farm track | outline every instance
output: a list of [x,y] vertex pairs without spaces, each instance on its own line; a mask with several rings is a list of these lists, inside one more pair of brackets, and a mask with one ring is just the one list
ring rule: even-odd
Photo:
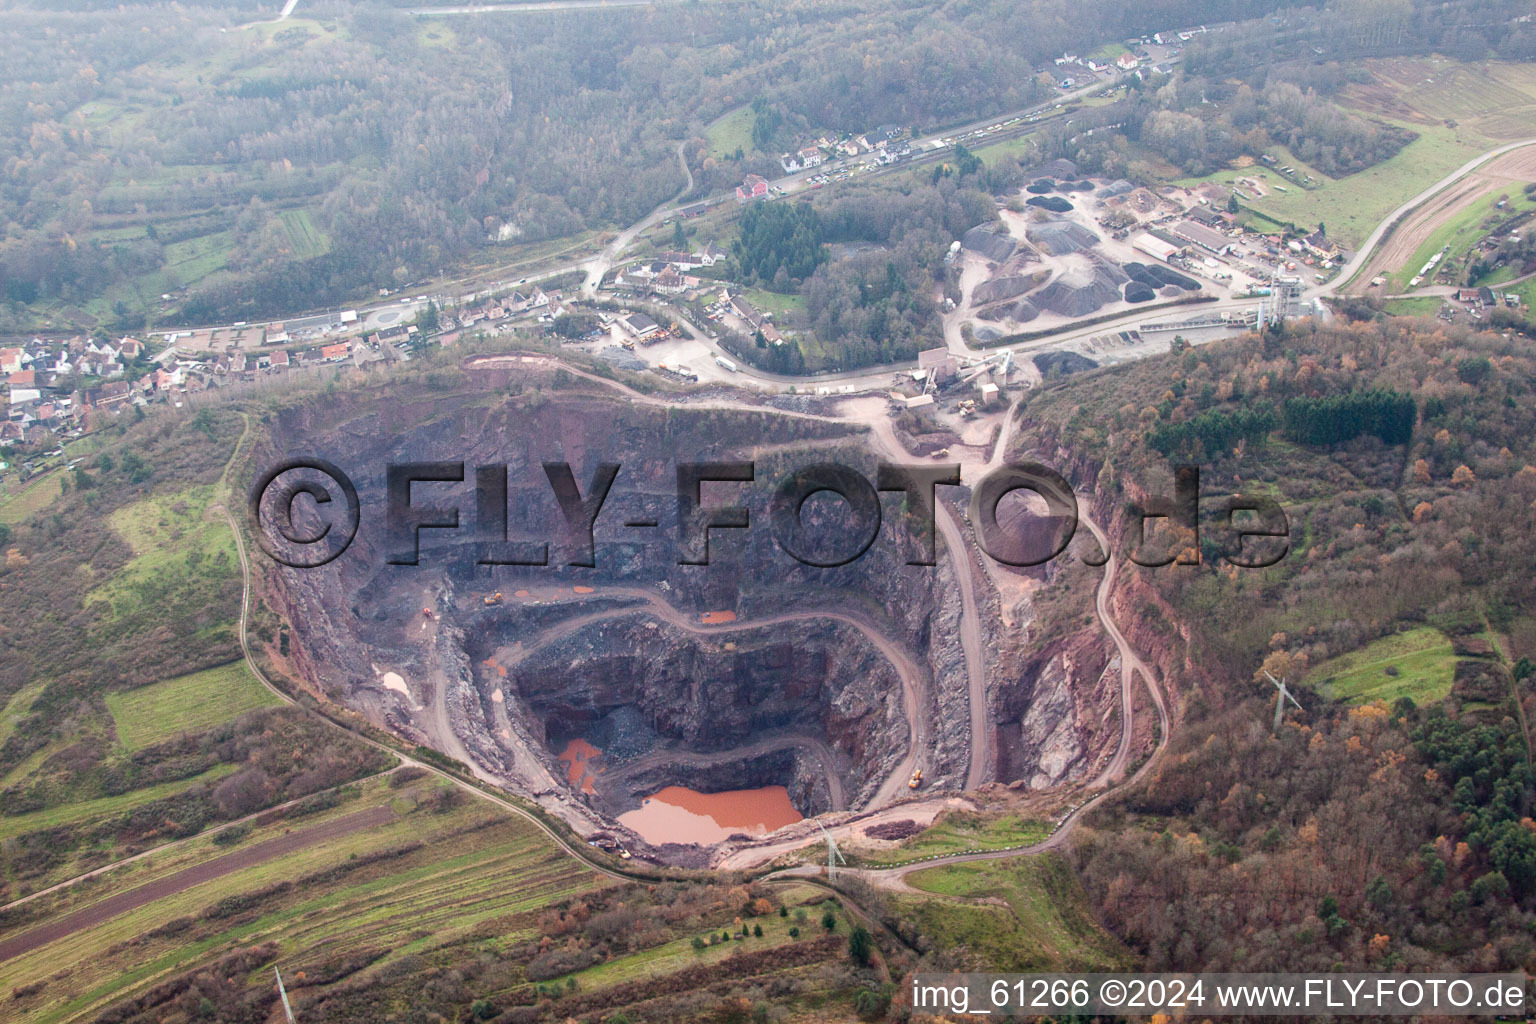
[[[1072,826],[1089,810],[1114,793],[1143,779],[1168,744],[1171,721],[1163,696],[1142,665],[1141,671],[1158,713],[1160,732],[1156,750],[1131,778],[1100,793],[1068,814],[1050,838],[1034,846],[1018,850],[952,856],[882,872],[867,872],[875,883],[892,888],[908,888],[902,877],[919,868],[973,860],[986,860],[1037,853],[1060,847],[1067,839]],[[1312,294],[1328,294],[1346,289],[1359,277],[1366,264],[1382,254],[1375,252],[1382,241],[1402,218],[1412,216],[1418,208],[1475,171],[1487,161],[1530,146],[1536,139],[1528,139],[1503,145],[1473,159],[1394,211],[1372,233],[1355,256],[1330,286],[1311,290]],[[627,881],[649,877],[643,873],[617,871],[601,863],[531,812],[431,764],[422,762],[320,714],[322,720],[399,759],[403,764],[421,768],[529,821],[561,848],[596,872],[616,880]],[[247,632],[250,598],[251,572],[242,532],[226,506],[218,508],[227,520],[236,541],[243,581],[239,636],[243,657],[259,681],[286,704],[296,705],[295,701],[270,681],[251,656]],[[0,943],[0,961],[54,940],[42,937],[46,929],[63,927],[68,922],[78,922],[60,935],[99,919],[106,905],[106,901]],[[627,393],[632,399],[664,405],[669,404],[575,367],[568,367],[551,357],[492,357],[481,364],[536,363],[560,365],[574,374]],[[1131,714],[1125,680],[1128,669],[1123,637],[1107,615],[1106,586],[1101,586],[1095,607],[1103,624],[1122,651],[1122,700],[1127,718]],[[792,413],[747,403],[727,403],[730,408],[838,422],[837,418]],[[1122,730],[1122,748],[1129,728],[1127,724]],[[790,873],[778,872],[771,877],[784,878]],[[31,943],[23,948],[13,945],[24,941]],[[1113,564],[1106,562],[1106,577]],[[120,865],[108,865],[101,872]],[[143,892],[148,886],[130,892]],[[1116,757],[1122,768],[1124,759]]]
[[134,888],[114,894],[23,933],[0,941],[0,963],[20,956],[121,915],[207,882],[310,847],[393,821],[397,816],[389,806],[377,806],[285,834],[192,866]]
[[1496,157],[1430,199],[1407,215],[1383,242],[1360,273],[1351,281],[1348,290],[1357,294],[1367,290],[1375,277],[1394,274],[1406,268],[1417,252],[1443,224],[1454,219],[1482,199],[1521,188],[1525,183],[1536,180],[1536,147],[1512,151]]

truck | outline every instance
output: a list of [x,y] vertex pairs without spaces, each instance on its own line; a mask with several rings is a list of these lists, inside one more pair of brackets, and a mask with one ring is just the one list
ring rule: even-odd
[[733,373],[738,371],[738,366],[734,361],[724,356],[718,356],[714,359],[719,365],[728,371]]

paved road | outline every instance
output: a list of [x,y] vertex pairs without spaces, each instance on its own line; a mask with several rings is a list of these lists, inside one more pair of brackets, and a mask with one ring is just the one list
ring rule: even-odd
[[1309,295],[1328,295],[1344,288],[1367,262],[1369,256],[1399,219],[1443,190],[1474,171],[1485,162],[1508,152],[1535,144],[1536,137],[1503,145],[1473,158],[1390,213],[1372,232],[1356,253],[1330,282],[1309,291]]
[[[520,284],[533,283],[579,270],[588,276],[583,288],[589,295],[596,280],[618,263],[623,253],[638,235],[676,212],[694,185],[691,172],[684,161],[685,185],[674,198],[660,204],[638,222],[629,226],[596,254],[532,272],[515,282],[507,278],[531,263],[527,259],[439,282],[417,294],[357,308],[361,321],[383,311],[404,309],[411,315],[431,297],[457,297],[468,287],[476,298]],[[872,174],[886,174],[906,171],[920,157],[930,160],[943,152],[930,150],[932,141],[954,137],[1014,118],[1024,118],[1069,104],[1120,85],[1127,76],[1122,74],[1098,81],[1031,106],[998,114],[913,141],[915,158],[846,179],[857,183]],[[802,187],[808,179],[828,169],[829,165],[775,178],[769,185],[791,191]],[[419,9],[416,13],[468,14],[501,9],[513,10],[514,5],[461,5],[456,7]],[[792,378],[761,375],[762,380],[777,380],[787,385],[840,379],[840,375]],[[297,312],[269,322],[303,321],[306,317],[329,317],[331,313]],[[603,6],[581,0],[552,0],[564,9],[590,8]],[[732,200],[729,193],[698,200],[714,204]],[[628,6],[649,6],[653,4],[630,0]],[[680,161],[687,139],[676,148]],[[999,141],[1007,135],[1000,132],[989,141]],[[1162,63],[1178,63],[1177,56]],[[214,329],[229,325],[203,325]],[[518,4],[518,11],[530,6]]]

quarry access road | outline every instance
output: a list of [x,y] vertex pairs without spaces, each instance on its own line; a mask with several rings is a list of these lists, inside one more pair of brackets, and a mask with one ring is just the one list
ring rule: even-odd
[[590,594],[576,596],[573,602],[620,597],[640,602],[567,618],[534,634],[506,659],[497,659],[509,671],[538,650],[599,622],[640,614],[652,615],[682,630],[699,635],[713,635],[762,629],[791,622],[834,620],[858,629],[891,664],[902,684],[904,714],[908,725],[908,750],[868,803],[872,809],[886,805],[906,791],[907,780],[918,767],[923,766],[929,743],[928,717],[924,712],[931,698],[926,674],[904,648],[886,636],[875,623],[856,613],[832,609],[809,609],[720,624],[704,624],[693,615],[679,610],[648,589],[620,587],[598,587]]
[[[960,636],[966,667],[969,708],[970,752],[965,788],[974,789],[986,782],[993,769],[993,739],[988,713],[985,648],[972,559],[953,509],[939,502],[935,521],[953,562],[961,597]],[[465,362],[466,368],[556,367],[624,394],[636,402],[664,407],[755,412],[867,428],[888,457],[901,462],[914,458],[896,436],[883,404],[854,401],[842,403],[844,408],[856,410],[850,415],[836,416],[781,410],[745,402],[681,403],[643,394],[621,383],[577,368],[552,356],[535,355],[479,356]],[[880,807],[899,796],[905,781],[893,773],[870,804]],[[927,732],[924,717],[909,700],[907,713],[915,735]],[[1010,424],[1005,420],[998,451],[1005,447]],[[906,764],[908,776],[920,763],[909,754]],[[648,591],[635,590],[633,594],[660,601]]]
[[[1103,800],[1144,779],[1167,749],[1171,734],[1171,720],[1164,697],[1149,667],[1133,650],[1110,614],[1109,601],[1116,574],[1116,562],[1103,530],[1089,517],[1080,515],[1104,551],[1110,555],[1095,600],[1096,615],[1118,650],[1122,668],[1122,734],[1116,754],[1094,785],[1108,783],[1105,788],[1070,810],[1046,839],[1026,847],[944,856],[892,868],[879,869],[849,868],[838,870],[884,890],[931,896],[937,895],[911,885],[906,879],[911,873],[941,866],[1041,854],[1064,847],[1076,823]],[[1123,778],[1133,737],[1133,676],[1140,673],[1158,714],[1159,732],[1155,748],[1128,781]],[[809,864],[770,873],[764,879],[815,876],[823,870],[820,865]],[[773,855],[789,851],[785,848],[773,851]]]
[[[985,651],[971,557],[955,514],[949,505],[936,501],[935,522],[953,563],[961,598],[961,613],[958,625],[966,668],[970,739],[966,789],[978,789],[992,773],[993,747],[986,676]],[[890,418],[882,414],[858,420],[866,425],[891,457],[908,461],[913,458],[896,436]]]
[[598,775],[595,784],[600,789],[606,784],[626,779],[638,773],[667,765],[684,765],[696,769],[764,755],[787,749],[801,748],[809,751],[821,764],[828,781],[829,802],[834,813],[848,810],[846,789],[836,767],[836,755],[826,743],[817,737],[801,734],[786,734],[761,739],[748,744],[716,752],[700,752],[672,749],[658,750],[608,768]]
[[[607,867],[581,845],[573,842],[530,811],[503,797],[465,780],[435,765],[413,757],[392,746],[374,739],[361,730],[347,726],[312,708],[306,707],[272,682],[252,655],[249,639],[249,626],[252,583],[252,574],[243,532],[228,507],[227,500],[222,498],[209,506],[226,520],[234,539],[242,578],[242,592],[237,637],[245,663],[260,684],[286,705],[296,707],[314,715],[326,724],[350,735],[358,741],[397,758],[400,764],[427,772],[456,786],[473,796],[488,802],[525,820],[547,835],[554,844],[595,872],[611,879],[627,882],[639,876]],[[249,420],[247,416],[244,433],[236,446],[236,456],[249,431]]]

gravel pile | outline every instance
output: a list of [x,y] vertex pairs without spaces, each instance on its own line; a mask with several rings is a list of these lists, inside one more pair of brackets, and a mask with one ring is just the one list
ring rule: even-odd
[[1026,232],[1028,239],[1037,247],[1054,256],[1060,256],[1078,252],[1096,245],[1101,240],[1094,232],[1074,222],[1065,220],[1052,220],[1029,226]]
[[962,235],[962,244],[965,248],[978,253],[995,262],[1003,262],[1013,254],[1016,248],[1016,243],[1004,233],[1000,225],[992,223],[974,226]]

